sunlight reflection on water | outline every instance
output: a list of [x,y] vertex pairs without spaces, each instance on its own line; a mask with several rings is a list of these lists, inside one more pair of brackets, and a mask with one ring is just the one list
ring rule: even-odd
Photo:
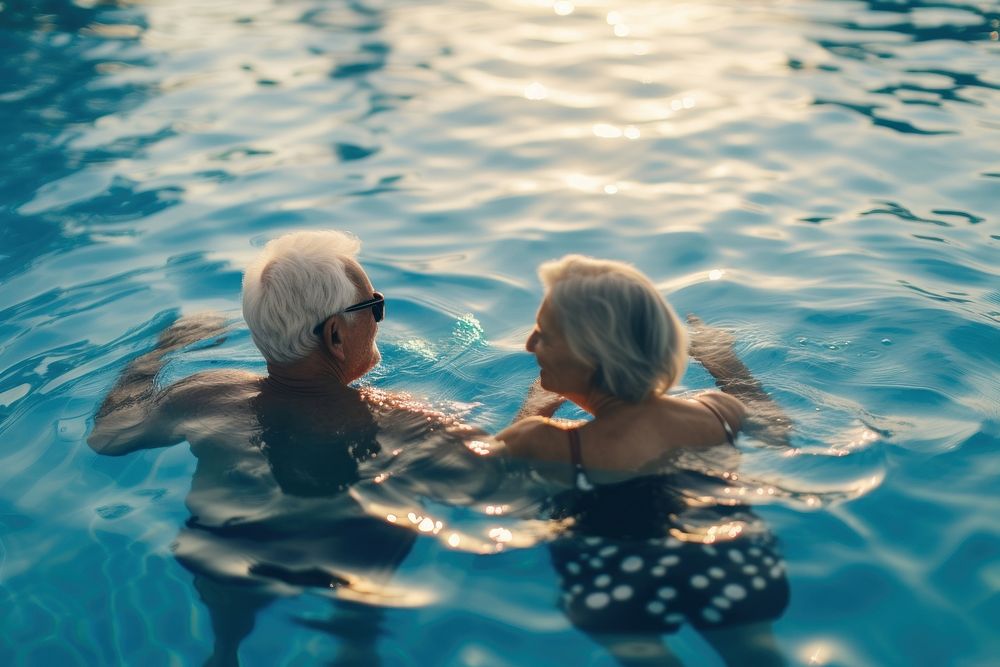
[[[740,353],[799,425],[793,456],[744,443],[744,486],[785,546],[794,597],[777,630],[787,654],[809,664],[943,664],[986,661],[997,652],[989,585],[997,523],[984,499],[995,497],[997,280],[996,55],[997,8],[986,4],[899,2],[451,2],[247,2],[51,3],[52,11],[10,2],[0,8],[4,73],[0,152],[9,168],[0,188],[2,309],[0,351],[0,516],[4,596],[20,604],[5,628],[25,664],[40,664],[57,652],[61,664],[140,662],[165,646],[188,662],[204,659],[208,624],[168,545],[184,522],[193,460],[180,448],[119,461],[96,459],[81,441],[94,407],[126,359],[144,349],[170,312],[215,309],[237,318],[241,268],[266,240],[292,228],[342,227],[359,233],[373,281],[393,299],[382,333],[386,360],[371,378],[376,387],[410,390],[494,431],[507,423],[535,370],[522,345],[541,291],[533,273],[539,262],[569,251],[627,259],[651,275],[679,309],[733,329]],[[496,502],[463,515],[445,506],[392,508],[423,536],[400,578],[421,618],[397,614],[385,648],[420,662],[506,664],[503,649],[525,642],[525,659],[585,664],[592,651],[554,609],[552,567],[522,506],[496,513]],[[305,598],[266,615],[290,639],[281,647],[262,629],[245,651],[261,664],[276,664],[317,638],[304,625],[282,625],[284,609],[314,621],[328,610]],[[148,608],[132,647],[117,629],[84,613],[110,596],[116,609]],[[263,367],[244,328],[222,348],[225,364],[253,370]],[[194,350],[173,360],[164,381],[218,365],[218,350]],[[712,659],[696,638],[681,634],[676,652],[693,665]],[[459,615],[467,642],[450,648],[420,638],[442,636]],[[684,388],[710,387],[708,376],[693,367]]]

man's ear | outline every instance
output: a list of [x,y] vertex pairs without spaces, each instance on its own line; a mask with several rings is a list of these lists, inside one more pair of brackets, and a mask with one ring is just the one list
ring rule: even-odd
[[342,362],[346,359],[341,332],[341,327],[343,323],[340,317],[335,315],[331,317],[324,323],[322,345],[332,356]]

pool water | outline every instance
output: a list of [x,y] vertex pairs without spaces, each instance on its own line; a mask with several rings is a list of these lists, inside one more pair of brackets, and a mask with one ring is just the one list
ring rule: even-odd
[[[295,228],[347,228],[363,238],[362,263],[390,301],[380,337],[384,360],[367,381],[376,388],[408,391],[493,432],[510,422],[536,369],[522,346],[542,292],[534,268],[570,251],[630,261],[654,278],[677,309],[733,331],[739,353],[796,424],[792,450],[740,442],[755,510],[782,542],[792,602],[774,627],[779,646],[791,665],[988,665],[1000,656],[1000,454],[1000,58],[1000,3],[939,0],[774,2],[396,1],[89,2],[2,0],[0,9],[0,436],[0,662],[5,665],[201,665],[214,642],[208,613],[170,548],[189,515],[184,504],[196,463],[186,445],[103,459],[84,443],[95,410],[127,361],[149,347],[176,314],[219,310],[235,324],[224,345],[175,354],[163,372],[164,383],[211,367],[264,370],[239,314],[241,268],[267,240]],[[393,579],[407,599],[383,608],[376,648],[383,665],[612,665],[609,655],[569,624],[556,607],[557,584],[546,546],[525,536],[486,553],[454,548],[431,535],[419,537]],[[329,661],[356,638],[330,621],[330,595],[291,591],[262,611],[239,653],[244,665],[301,665]],[[414,497],[414,507],[472,535],[531,536],[531,519]],[[668,641],[687,665],[722,664],[700,635],[686,627]],[[710,388],[710,377],[693,363],[681,389]]]

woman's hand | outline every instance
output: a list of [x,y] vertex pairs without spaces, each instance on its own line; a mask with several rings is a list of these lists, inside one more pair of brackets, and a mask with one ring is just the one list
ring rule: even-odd
[[735,353],[733,335],[727,331],[706,325],[698,316],[688,314],[687,318],[690,336],[689,353],[696,360],[711,374],[722,391],[736,397],[745,404],[754,419],[747,422],[759,438],[777,446],[789,446],[792,422]]
[[549,391],[542,387],[539,378],[531,385],[525,400],[514,420],[516,422],[531,416],[551,417],[566,400],[563,396]]
[[687,318],[689,337],[689,355],[700,363],[718,380],[732,379],[743,369],[743,365],[735,355],[734,347],[735,337],[728,331],[707,325],[697,315],[689,314]]

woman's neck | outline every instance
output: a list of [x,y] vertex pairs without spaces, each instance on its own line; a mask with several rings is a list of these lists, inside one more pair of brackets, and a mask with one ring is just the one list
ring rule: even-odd
[[635,404],[614,396],[593,389],[588,395],[575,402],[583,409],[597,418],[607,418],[631,407],[635,407]]

